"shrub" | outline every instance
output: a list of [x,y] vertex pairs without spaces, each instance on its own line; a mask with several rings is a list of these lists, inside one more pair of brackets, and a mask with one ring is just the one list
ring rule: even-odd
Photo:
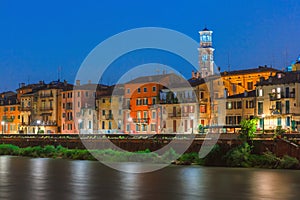
[[246,142],[241,145],[232,149],[226,153],[225,157],[224,157],[228,166],[235,167],[247,167],[251,166],[250,160],[251,150],[251,146],[247,143]]
[[287,156],[289,155],[285,155],[281,158],[283,159],[280,159],[280,163],[278,167],[278,168],[287,169],[294,169],[299,167],[299,160],[293,157]]
[[0,147],[0,155],[18,155],[19,153],[19,147],[15,146],[16,145],[6,144],[1,144]]

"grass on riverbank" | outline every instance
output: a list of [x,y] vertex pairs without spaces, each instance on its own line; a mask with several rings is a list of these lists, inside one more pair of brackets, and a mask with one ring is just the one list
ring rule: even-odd
[[0,155],[26,156],[27,157],[52,158],[58,158],[78,160],[98,160],[93,156],[96,156],[99,160],[107,162],[141,162],[164,163],[170,163],[170,161],[177,160],[172,163],[182,165],[197,164],[207,166],[244,167],[273,168],[280,169],[299,169],[299,161],[295,158],[286,155],[281,158],[279,158],[270,152],[266,152],[261,155],[252,154],[250,145],[248,143],[244,143],[243,145],[236,147],[227,152],[221,149],[220,145],[215,145],[211,152],[204,158],[199,158],[198,153],[185,153],[178,158],[179,155],[172,149],[166,151],[163,155],[159,155],[156,153],[148,150],[136,152],[123,152],[111,149],[99,150],[93,150],[90,152],[85,149],[68,149],[61,146],[56,147],[49,145],[44,147],[38,146],[22,148],[8,144],[0,144]]

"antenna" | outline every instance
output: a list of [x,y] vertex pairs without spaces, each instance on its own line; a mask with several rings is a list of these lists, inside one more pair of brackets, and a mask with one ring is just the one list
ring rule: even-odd
[[58,66],[58,70],[57,73],[58,71],[58,76],[57,77],[59,82],[61,79],[61,68],[62,67]]
[[228,63],[227,62],[228,65],[228,71],[230,71],[230,52],[228,52],[228,61],[227,59]]

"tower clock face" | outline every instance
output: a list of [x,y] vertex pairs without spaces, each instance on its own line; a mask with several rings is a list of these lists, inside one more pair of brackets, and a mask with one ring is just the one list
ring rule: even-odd
[[202,61],[206,61],[208,56],[205,54],[203,55],[202,56]]

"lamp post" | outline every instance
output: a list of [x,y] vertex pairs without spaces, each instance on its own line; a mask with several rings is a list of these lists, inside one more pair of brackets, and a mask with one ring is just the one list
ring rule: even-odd
[[127,121],[129,122],[129,131],[131,134],[131,124],[133,120],[132,117],[129,117]]
[[83,120],[79,118],[78,121],[78,129],[79,135],[81,133],[82,125]]
[[2,129],[2,134],[4,134],[4,129],[5,121],[1,121]]
[[192,122],[191,124],[192,126],[192,134],[193,134],[194,120],[194,116],[191,116],[190,118]]
[[264,122],[265,114],[262,114],[262,134],[264,134]]
[[39,127],[41,123],[41,120],[37,120],[37,124],[38,128],[37,133],[38,135],[39,131],[40,127]]

